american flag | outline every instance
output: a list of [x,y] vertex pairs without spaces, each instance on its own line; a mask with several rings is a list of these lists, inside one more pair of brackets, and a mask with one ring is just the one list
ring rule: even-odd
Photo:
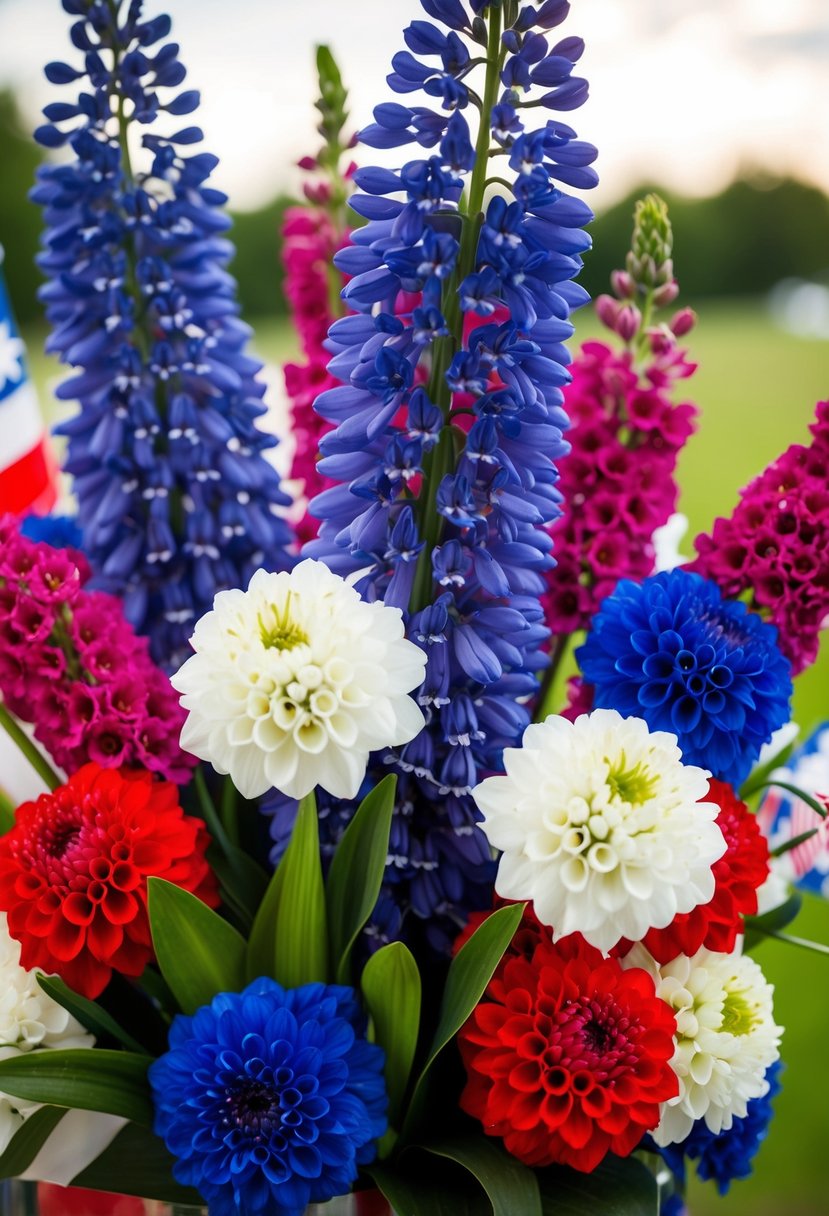
[[[816,828],[816,834],[784,855],[785,863],[781,868],[789,879],[802,889],[829,898],[829,818],[821,819],[807,803],[779,787],[771,787],[758,808],[758,819],[773,848]],[[829,723],[822,723],[793,755],[787,767],[772,775],[778,779],[794,786],[824,803],[829,796]]]
[[23,514],[33,510],[39,513],[48,512],[56,502],[56,475],[36,394],[28,374],[24,345],[14,318],[2,270],[3,251],[0,246],[0,513]]

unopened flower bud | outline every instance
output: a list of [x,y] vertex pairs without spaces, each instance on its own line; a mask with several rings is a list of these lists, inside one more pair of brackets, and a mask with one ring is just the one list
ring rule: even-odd
[[691,331],[697,320],[697,316],[693,309],[689,308],[684,308],[676,312],[670,323],[670,328],[676,337],[681,337]]
[[316,158],[309,155],[305,155],[297,162],[297,166],[301,169],[307,171],[312,171],[318,168],[318,162]]
[[679,296],[679,286],[676,280],[672,278],[664,283],[654,291],[653,298],[653,302],[656,307],[664,307],[672,303]]
[[615,332],[626,342],[630,342],[637,332],[642,320],[640,311],[634,304],[626,304],[619,309],[615,325]]
[[620,307],[618,301],[608,294],[603,294],[596,299],[595,306],[596,315],[602,324],[615,332],[618,313]]
[[615,294],[619,299],[632,299],[636,293],[636,284],[628,272],[624,270],[617,269],[612,272],[610,278],[612,287]]

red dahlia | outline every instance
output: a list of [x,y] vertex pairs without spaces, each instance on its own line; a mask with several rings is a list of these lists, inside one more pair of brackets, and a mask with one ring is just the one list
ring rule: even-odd
[[148,772],[107,769],[91,762],[77,771],[64,786],[18,807],[14,828],[0,841],[0,910],[7,912],[9,931],[21,944],[21,965],[57,974],[79,993],[94,999],[108,983],[113,971],[137,977],[153,957],[147,910],[147,879],[155,875],[183,887],[214,907],[218,901],[216,884],[204,856],[208,838],[201,822],[182,813],[177,786],[165,781],[154,781]]
[[532,1167],[561,1162],[588,1173],[610,1152],[627,1156],[659,1121],[661,1103],[677,1095],[678,1081],[669,1063],[674,1051],[675,1017],[667,1004],[656,996],[652,978],[640,968],[624,971],[615,959],[607,959],[576,935],[554,944],[540,937],[529,958],[510,952],[500,964],[482,999],[458,1036],[468,1076],[460,1106],[481,1122],[487,1134],[501,1137],[509,1153]]
[[662,929],[650,929],[642,943],[659,963],[664,964],[683,954],[691,957],[702,947],[721,953],[730,953],[734,948],[738,934],[743,932],[743,916],[757,914],[757,891],[767,878],[769,871],[769,854],[767,841],[754,816],[726,782],[710,779],[707,800],[717,803],[721,808],[716,821],[726,841],[726,852],[711,868],[716,883],[714,896],[708,904],[698,906],[689,913],[676,916],[670,925]]

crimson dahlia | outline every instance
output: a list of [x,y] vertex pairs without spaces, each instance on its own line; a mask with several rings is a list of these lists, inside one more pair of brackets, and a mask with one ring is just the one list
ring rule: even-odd
[[157,875],[193,893],[213,907],[218,903],[216,883],[204,857],[208,836],[199,820],[185,815],[179,805],[177,788],[169,782],[154,781],[149,773],[107,769],[91,762],[76,772],[64,786],[18,807],[15,825],[0,841],[0,910],[8,912],[9,932],[21,945],[22,966],[58,974],[77,992],[94,999],[104,988],[114,972],[138,977],[153,957],[147,909],[147,879]]
[[659,1104],[676,1095],[679,1085],[670,1064],[674,1048],[675,1019],[667,1004],[656,997],[653,980],[642,970],[623,971],[617,960],[609,959],[574,935],[555,944],[541,937],[528,957],[509,951],[458,1038],[467,1073],[467,1083],[460,1100],[463,1110],[481,1121],[487,1134],[501,1137],[509,1153],[532,1167],[563,1163],[585,1172],[593,1171],[608,1152],[628,1156],[659,1119]]

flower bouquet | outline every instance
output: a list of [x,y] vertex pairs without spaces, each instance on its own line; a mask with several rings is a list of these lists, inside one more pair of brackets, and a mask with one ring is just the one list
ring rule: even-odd
[[78,63],[50,62],[46,76],[75,97],[48,105],[37,139],[64,154],[44,164],[32,197],[45,211],[42,267],[50,349],[75,371],[56,391],[79,408],[62,427],[76,521],[6,517],[0,523],[0,720],[40,782],[30,799],[0,806],[0,954],[5,976],[0,1083],[1,1175],[206,1208],[212,1216],[289,1216],[354,1190],[367,1213],[373,1190],[401,1216],[680,1213],[688,1164],[723,1188],[749,1172],[778,1086],[780,1029],[752,944],[783,931],[799,907],[793,891],[825,858],[825,801],[800,760],[781,772],[793,677],[812,661],[829,607],[829,403],[818,406],[811,445],[790,447],[697,542],[693,562],[671,554],[677,454],[694,428],[695,407],[675,397],[695,368],[679,344],[695,320],[677,301],[667,208],[653,195],[637,206],[630,254],[595,307],[609,337],[569,354],[590,209],[572,193],[595,185],[595,149],[560,118],[585,100],[581,39],[563,30],[567,0],[420,0],[387,80],[399,100],[381,102],[358,138],[397,166],[349,165],[344,85],[328,51],[318,52],[322,146],[303,206],[286,217],[287,289],[303,339],[302,361],[286,369],[293,432],[292,501],[269,457],[262,379],[237,310],[222,195],[208,183],[215,162],[182,119],[197,108],[165,16],[145,16],[140,0],[64,0]]

